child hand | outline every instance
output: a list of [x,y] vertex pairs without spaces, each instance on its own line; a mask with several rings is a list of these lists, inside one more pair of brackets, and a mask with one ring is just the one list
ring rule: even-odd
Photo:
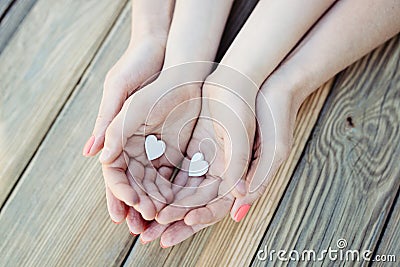
[[[200,219],[202,224],[207,224],[222,219],[229,211],[235,196],[239,196],[246,194],[244,179],[250,162],[255,129],[254,103],[248,102],[249,97],[244,98],[228,88],[234,84],[242,86],[241,88],[250,91],[258,90],[252,82],[236,73],[236,78],[232,78],[232,69],[226,72],[218,70],[208,77],[202,89],[203,95],[201,113],[188,146],[187,153],[190,158],[200,151],[204,156],[204,160],[210,165],[207,173],[200,177],[188,177],[188,180],[201,180],[200,185],[196,188],[184,188],[178,193],[183,194],[189,191],[188,196],[175,201],[159,212],[156,219],[161,225],[184,219],[186,224],[193,225],[192,218],[198,218],[198,214],[202,214]],[[188,176],[189,160],[185,160],[179,174]],[[226,73],[234,83],[225,82]],[[192,211],[191,210],[198,207],[203,207]]]
[[[106,183],[115,197],[138,210],[146,220],[153,220],[157,212],[166,204],[173,200],[173,194],[169,179],[174,169],[182,159],[200,111],[200,84],[184,84],[188,81],[201,81],[205,79],[197,76],[195,72],[189,72],[187,66],[182,66],[183,70],[177,67],[166,70],[153,82],[137,92],[126,101],[121,111],[109,126],[107,130],[104,148],[100,158],[103,165],[103,172]],[[165,152],[161,157],[152,161],[148,160],[145,149],[145,138],[149,135],[155,135],[167,144]],[[176,83],[184,85],[176,87]],[[127,174],[131,174],[131,180]]]

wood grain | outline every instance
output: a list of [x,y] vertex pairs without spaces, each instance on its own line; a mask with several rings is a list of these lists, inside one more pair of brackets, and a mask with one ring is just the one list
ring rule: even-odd
[[114,225],[109,218],[105,201],[105,192],[100,164],[96,158],[86,159],[81,155],[82,147],[91,132],[101,98],[103,81],[108,70],[122,54],[126,48],[130,37],[130,4],[127,4],[121,18],[120,18],[71,97],[66,104],[26,170],[0,215],[0,266],[105,266],[120,265],[134,241],[125,225]]
[[4,17],[5,15],[5,14],[15,0],[2,0],[0,3],[0,18]]
[[[345,71],[339,76],[311,138],[295,172],[292,180],[260,247],[261,248],[303,251],[307,249],[313,249],[319,252],[327,248],[337,249],[337,241],[344,238],[347,242],[347,249],[363,251],[375,249],[400,183],[400,166],[398,162],[400,154],[400,71],[399,67],[400,49],[400,38],[397,36],[361,60]],[[261,262],[255,256],[253,266],[271,265],[276,266],[289,264],[285,262],[274,261]],[[331,262],[327,256],[320,264],[327,265],[345,265],[344,261]],[[365,264],[361,258],[361,262],[349,262],[346,264]]]
[[[38,0],[18,0],[14,1],[10,0],[2,0],[0,3],[0,17],[2,18],[0,22],[0,54],[4,48],[10,40],[12,36],[17,30],[20,24],[24,19],[33,6]],[[10,7],[7,6],[10,5]]]
[[387,266],[389,261],[389,257],[394,254],[397,263],[400,259],[400,231],[399,227],[400,217],[400,199],[398,194],[396,203],[392,206],[392,212],[390,216],[387,220],[388,221],[383,231],[382,239],[381,239],[375,252],[376,255],[379,255],[380,259],[384,259],[382,258],[385,257],[386,261],[380,261],[375,263],[374,265],[379,266]]
[[95,54],[103,40],[127,1],[123,0],[87,1],[76,1],[72,0],[64,1],[39,0],[22,23],[19,29],[0,56],[0,186],[0,205],[2,205],[27,164],[36,150],[56,116]]
[[228,217],[221,222],[211,227],[206,228],[193,237],[174,247],[162,250],[157,242],[147,245],[135,244],[134,248],[131,252],[126,262],[126,266],[170,266],[248,266],[258,246],[278,204],[278,201],[271,202],[271,200],[279,200],[283,194],[299,158],[308,139],[322,107],[332,85],[332,81],[330,81],[308,98],[302,107],[299,113],[296,125],[294,143],[293,149],[287,161],[279,170],[273,181],[264,196],[255,203],[246,218],[239,224],[234,222]]

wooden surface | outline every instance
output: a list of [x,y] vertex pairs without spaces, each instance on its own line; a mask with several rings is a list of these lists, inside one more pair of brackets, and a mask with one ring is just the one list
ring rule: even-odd
[[[380,233],[385,230],[392,231],[391,235],[399,232],[398,223],[400,219],[389,212],[400,185],[400,137],[399,133],[400,129],[400,38],[396,37],[380,48],[339,75],[304,153],[297,167],[286,193],[262,242],[260,247],[301,251],[312,248],[325,249],[329,247],[337,249],[336,242],[340,239],[345,239],[348,243],[347,248],[363,251],[370,250],[374,251],[380,242],[386,242],[387,249],[380,249],[379,253],[394,253],[393,248],[395,239],[388,238],[380,241]],[[385,229],[385,223],[391,219],[393,227]],[[254,265],[259,266],[264,265],[255,258]],[[330,259],[324,259],[323,264],[328,265]],[[398,251],[399,241],[396,250]]]
[[18,28],[0,55],[0,92],[1,96],[0,103],[1,107],[0,120],[0,161],[3,165],[0,169],[0,205],[3,203],[17,181],[49,129],[51,125],[87,67],[127,1],[123,0],[85,1],[69,0],[65,1],[40,0],[35,5]]
[[18,28],[37,0],[1,0],[0,3],[0,54]]
[[[281,167],[263,198],[257,201],[246,218],[240,223],[234,223],[228,218],[216,225],[206,229],[179,245],[168,249],[160,248],[158,242],[143,245],[130,235],[126,225],[113,225],[107,214],[101,170],[96,158],[86,159],[81,156],[81,148],[91,132],[101,97],[104,76],[128,45],[130,26],[130,6],[127,1],[61,1],[39,0],[29,9],[17,0],[9,8],[3,9],[4,1],[0,5],[0,10],[25,15],[9,25],[9,37],[3,34],[0,24],[0,44],[6,44],[0,55],[0,203],[4,203],[0,215],[0,266],[214,266],[287,265],[287,262],[258,261],[256,252],[266,245],[272,249],[323,249],[335,245],[338,238],[346,238],[350,249],[371,249],[376,254],[396,254],[399,262],[400,210],[399,192],[400,124],[400,48],[398,36],[342,73],[313,94],[302,106],[297,122],[294,147],[287,162]],[[236,1],[221,48],[220,56],[231,41],[257,1]],[[334,265],[327,260],[316,265]]]

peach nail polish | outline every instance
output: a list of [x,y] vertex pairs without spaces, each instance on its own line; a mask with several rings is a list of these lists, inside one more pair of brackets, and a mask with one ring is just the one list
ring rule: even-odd
[[142,240],[142,238],[139,238],[140,243],[144,245],[148,243],[148,242]]
[[244,205],[243,205],[239,208],[234,217],[234,220],[237,222],[239,222],[245,217],[249,210],[251,206],[252,205],[246,204]]
[[119,224],[123,223],[121,222],[117,222],[113,220],[112,221],[113,223],[118,225]]
[[89,154],[91,149],[93,145],[95,140],[95,136],[93,134],[88,140],[85,145],[83,149],[83,155],[86,156]]

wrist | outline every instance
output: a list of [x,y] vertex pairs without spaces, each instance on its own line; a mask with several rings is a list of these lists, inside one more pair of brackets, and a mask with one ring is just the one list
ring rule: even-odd
[[140,0],[138,1],[132,1],[132,18],[131,39],[131,43],[137,42],[143,39],[149,39],[158,40],[165,47],[171,22],[172,17],[172,13],[174,1],[170,0]]
[[228,66],[223,65],[219,64],[215,71],[206,78],[205,84],[211,84],[217,86],[205,86],[204,94],[211,96],[210,97],[222,99],[227,98],[234,97],[241,98],[246,104],[250,106],[254,106],[257,95],[259,88],[250,78],[236,70]]
[[297,111],[306,98],[314,91],[312,81],[307,74],[301,66],[297,66],[292,63],[288,65],[283,64],[269,76],[262,87],[263,93],[268,93],[265,91],[272,91],[290,99],[294,109]]

